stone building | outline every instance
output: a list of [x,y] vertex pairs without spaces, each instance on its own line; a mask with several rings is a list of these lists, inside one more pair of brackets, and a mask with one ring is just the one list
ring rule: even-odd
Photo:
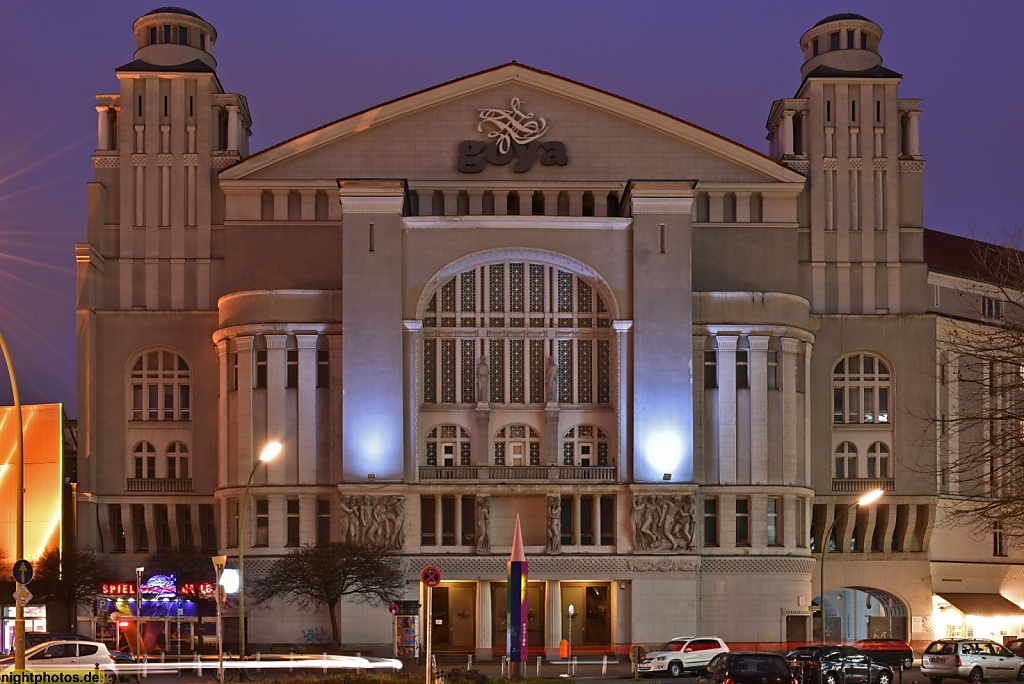
[[[517,514],[529,558],[530,647],[554,653],[571,626],[575,646],[608,651],[688,633],[719,635],[732,643],[804,641],[816,633],[822,539],[827,534],[826,637],[847,640],[882,634],[923,641],[936,634],[942,589],[1024,600],[1022,567],[951,530],[940,529],[947,492],[936,475],[939,327],[953,320],[942,302],[975,291],[956,269],[929,269],[927,244],[935,235],[923,225],[920,101],[900,95],[902,75],[882,66],[880,26],[857,14],[828,16],[799,38],[804,60],[795,94],[767,104],[767,155],[630,100],[513,61],[348,116],[257,153],[249,152],[250,112],[244,95],[225,91],[216,73],[216,29],[191,11],[162,7],[135,21],[135,59],[116,69],[121,90],[97,96],[98,142],[89,192],[88,242],[79,246],[80,540],[128,569],[149,553],[181,545],[237,556],[239,515],[247,479],[265,442],[282,441],[282,456],[255,469],[244,540],[247,578],[302,542],[383,540],[403,556],[410,600],[421,600],[420,569],[436,565],[444,579],[433,595],[434,649],[485,654],[505,648],[504,579]],[[328,617],[284,607],[251,611],[249,643],[296,643]],[[392,618],[381,606],[343,605],[342,642],[388,648]],[[886,493],[871,506],[852,506],[874,488]],[[1019,634],[1021,617],[1008,617],[996,629]]]

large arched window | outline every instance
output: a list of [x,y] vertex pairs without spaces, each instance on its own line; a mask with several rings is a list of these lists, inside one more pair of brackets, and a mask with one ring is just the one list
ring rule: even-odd
[[131,391],[131,421],[149,421],[190,420],[191,414],[190,368],[185,359],[173,351],[161,350],[155,350],[142,353],[132,367],[130,375]]
[[156,451],[154,446],[150,443],[144,441],[137,444],[134,449],[134,471],[136,479],[152,479],[156,478]]
[[521,424],[513,424],[502,428],[495,436],[494,445],[494,466],[521,466],[525,465],[536,466],[541,465],[541,445],[538,433],[531,427]]
[[834,368],[832,381],[833,387],[833,424],[888,424],[890,420],[890,400],[891,378],[889,367],[880,357],[869,353],[854,353],[841,358]]
[[562,465],[569,466],[609,466],[609,441],[607,435],[598,427],[591,425],[578,425],[568,430],[563,437],[562,446]]
[[426,466],[472,466],[472,451],[469,433],[461,426],[446,424],[435,427],[429,431],[426,438]]
[[858,477],[857,470],[857,449],[853,442],[845,441],[839,444],[835,452],[835,479],[854,479]]
[[166,458],[166,477],[169,479],[185,479],[189,478],[189,458],[187,446],[181,442],[172,442],[168,447]]
[[428,404],[472,404],[483,400],[492,404],[539,405],[549,402],[584,405],[609,405],[611,401],[611,315],[603,299],[585,279],[554,266],[522,260],[474,267],[444,281],[427,302],[423,319],[423,403]]

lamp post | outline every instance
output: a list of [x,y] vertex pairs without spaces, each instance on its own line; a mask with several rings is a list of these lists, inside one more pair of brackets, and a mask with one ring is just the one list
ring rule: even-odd
[[260,463],[270,461],[280,453],[282,446],[279,442],[274,441],[267,444],[263,449],[258,459],[252,466],[244,492],[242,506],[239,515],[238,577],[239,581],[238,591],[239,595],[239,651],[240,659],[245,659],[245,620],[244,597],[244,578],[243,574],[244,550],[246,544],[245,531],[245,523],[249,513],[248,503],[251,486],[255,472]]
[[136,617],[137,627],[136,631],[137,649],[140,659],[145,655],[144,642],[142,636],[141,622],[142,604],[141,592],[142,574],[145,568],[141,566],[136,568],[137,583],[136,584]]
[[223,644],[222,621],[222,604],[223,588],[221,585],[221,577],[227,561],[227,555],[218,555],[212,557],[212,561],[215,571],[215,597],[217,609],[217,634],[218,656],[218,681],[223,684]]
[[[16,421],[15,454],[18,463],[16,485],[16,560],[22,560],[24,556],[24,495],[25,491],[24,474],[25,470],[23,436],[23,419],[19,392],[12,360],[5,340],[0,333],[0,344],[5,360],[11,386]],[[25,634],[24,607],[19,599],[16,603],[15,618],[15,638],[14,645],[16,670],[25,670]]]
[[819,591],[820,597],[819,612],[820,632],[822,644],[826,641],[825,636],[825,598],[824,571],[829,542],[833,530],[840,516],[845,514],[852,508],[871,504],[884,494],[883,490],[876,489],[864,495],[858,500],[848,505],[838,512],[826,529],[822,537],[821,544],[820,578]]
[[568,622],[569,626],[568,633],[568,647],[567,652],[568,656],[567,661],[567,671],[571,677],[573,673],[572,666],[572,655],[571,651],[572,639],[572,625],[575,611],[573,603],[568,606]]

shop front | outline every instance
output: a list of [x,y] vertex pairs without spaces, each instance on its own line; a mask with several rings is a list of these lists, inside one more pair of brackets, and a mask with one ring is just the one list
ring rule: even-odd
[[1024,630],[1024,609],[1015,603],[996,593],[960,593],[944,592],[934,596],[932,620],[936,638],[979,638],[990,639],[1004,644],[1020,637]]
[[[46,610],[45,606],[37,605],[29,605],[24,608],[25,632],[47,632]],[[16,606],[4,606],[2,618],[2,653],[9,653],[13,650],[15,634],[15,620]]]

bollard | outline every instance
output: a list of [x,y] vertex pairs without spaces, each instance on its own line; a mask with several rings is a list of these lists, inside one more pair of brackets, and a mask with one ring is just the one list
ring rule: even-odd
[[148,659],[149,657],[147,653],[142,656],[142,664],[141,668],[142,672],[142,678],[148,678]]
[[536,663],[536,677],[539,679],[541,676],[541,656],[537,656]]
[[[294,663],[294,649],[290,649],[289,652],[289,657],[290,663]],[[294,671],[294,667],[290,664],[289,670],[289,674],[293,673]]]
[[578,656],[573,656],[572,659],[572,676],[576,676],[576,668],[578,661]]
[[472,654],[469,654],[467,658],[467,664],[466,668],[468,672],[472,670],[472,662],[473,658]]
[[602,676],[607,676],[608,656],[606,655],[603,656],[602,669],[602,673],[601,671]]
[[507,655],[503,655],[501,661],[501,675],[503,679],[506,675],[506,666],[508,659]]
[[322,658],[324,662],[324,666],[321,670],[325,673],[329,670],[326,666],[327,656],[328,655],[325,651],[322,655]]
[[196,651],[194,654],[193,661],[195,665],[193,669],[196,676],[202,676],[202,669],[200,657],[199,653]]

